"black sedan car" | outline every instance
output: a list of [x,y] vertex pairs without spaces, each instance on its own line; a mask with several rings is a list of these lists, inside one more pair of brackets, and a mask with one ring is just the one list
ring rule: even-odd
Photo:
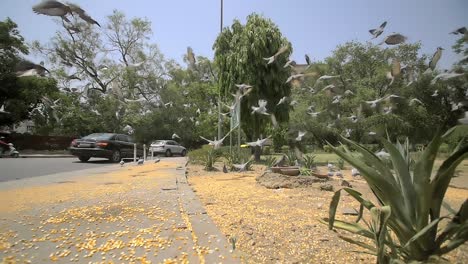
[[[72,155],[77,156],[81,162],[87,162],[91,157],[108,158],[113,162],[119,162],[123,158],[133,158],[134,154],[134,141],[128,136],[123,134],[107,133],[94,133],[79,139],[73,140],[69,149]],[[143,157],[143,150],[141,145],[137,144],[137,157]]]

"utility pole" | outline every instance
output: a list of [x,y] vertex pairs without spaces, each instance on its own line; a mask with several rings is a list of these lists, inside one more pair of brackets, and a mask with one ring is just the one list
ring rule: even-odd
[[[218,94],[218,139],[220,139],[223,137],[222,134],[222,129],[221,110],[221,87],[219,87]],[[221,0],[220,19],[220,34],[222,33],[223,25],[223,0]],[[219,79],[218,77],[218,81],[219,83]],[[220,85],[220,83],[217,84]],[[220,70],[222,70],[221,68]]]

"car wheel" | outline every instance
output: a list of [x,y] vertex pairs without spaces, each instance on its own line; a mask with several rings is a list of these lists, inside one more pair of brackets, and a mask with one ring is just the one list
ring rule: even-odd
[[182,158],[183,157],[186,156],[187,153],[186,150],[183,150],[181,153]]
[[165,155],[167,157],[173,156],[172,155],[171,150],[167,149],[169,150],[166,150]]
[[82,156],[80,156],[78,157],[81,162],[87,162],[90,158],[91,157]]
[[121,154],[119,150],[115,150],[112,152],[112,156],[110,160],[115,163],[120,162],[121,160]]

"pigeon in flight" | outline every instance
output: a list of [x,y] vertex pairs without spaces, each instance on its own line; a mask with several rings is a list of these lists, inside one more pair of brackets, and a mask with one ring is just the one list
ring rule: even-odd
[[260,99],[258,102],[259,107],[253,106],[251,107],[252,111],[251,114],[257,113],[258,114],[269,115],[271,114],[267,113],[266,104],[267,106],[267,101],[265,100]]
[[134,129],[129,125],[126,125],[123,129],[124,132],[130,135],[134,133]]
[[180,139],[180,138],[175,132],[174,134],[173,132],[172,139],[176,139],[176,138]]
[[311,61],[309,56],[306,54],[305,53],[305,58],[307,65],[311,65]]
[[468,33],[468,31],[466,27],[462,27],[460,28],[459,28],[450,33],[451,34],[452,34],[456,35],[461,34],[463,35]]
[[307,133],[304,131],[298,131],[298,136],[294,139],[299,142],[299,140],[300,142],[305,135]]
[[82,8],[75,4],[68,3],[68,5],[73,15],[73,13],[74,13],[78,15],[81,19],[92,25],[93,24],[97,25],[97,26],[101,27],[99,23],[86,13]]
[[240,164],[234,164],[232,165],[234,169],[235,169],[240,172],[246,171],[248,167],[248,166],[252,161],[252,159],[248,160],[246,163]]
[[[5,111],[5,105],[2,105],[0,108],[0,113],[4,114],[8,114],[10,112]],[[31,112],[31,114],[34,110],[39,111],[41,111],[37,108],[34,108]]]
[[17,77],[36,76],[41,76],[41,77],[45,76],[45,72],[50,73],[47,69],[40,65],[32,63],[32,62],[26,60],[22,60],[17,63],[17,64],[15,68],[15,72],[17,76]]
[[283,104],[287,101],[287,97],[285,96],[281,98],[277,104],[277,106],[281,104]]
[[183,116],[182,118],[178,118],[177,122],[178,120],[178,123],[180,123],[184,120]]
[[429,63],[429,67],[433,70],[434,70],[436,66],[442,55],[442,51],[445,50],[441,47],[438,47],[436,51],[433,55]]
[[465,74],[463,73],[445,72],[443,73],[441,73],[434,77],[432,81],[431,79],[431,84],[435,84],[438,80],[446,80],[457,77],[462,76]]
[[71,8],[68,6],[58,1],[48,0],[50,1],[44,1],[38,4],[33,6],[32,9],[34,13],[39,14],[50,16],[56,16],[61,17],[64,21],[69,22],[71,21],[65,16],[68,14],[72,12]]
[[267,61],[269,62],[266,64],[270,64],[274,62],[277,57],[288,50],[288,46],[282,46],[273,56],[266,58],[262,58]]
[[292,67],[294,66],[292,65],[296,63],[295,62],[294,60],[288,60],[284,66],[283,67],[283,68]]
[[440,94],[438,94],[438,90],[435,90],[433,94],[430,96],[435,97],[436,97]]
[[233,130],[230,131],[222,138],[218,140],[210,140],[205,138],[201,136],[199,137],[201,138],[208,142],[210,146],[211,144],[215,150],[216,149],[217,149],[222,146],[223,142],[225,139]]
[[416,98],[412,98],[414,99],[411,99],[409,105],[411,106],[417,103],[423,105],[422,101]]
[[464,125],[468,125],[468,111],[465,111],[464,116],[464,118],[458,119],[459,123]]
[[405,42],[407,38],[403,35],[398,33],[394,33],[392,34],[387,36],[379,45],[385,44],[390,45],[397,45]]
[[195,55],[192,48],[191,47],[187,47],[187,58],[189,62],[191,67],[194,67],[196,63]]
[[288,83],[292,81],[293,80],[301,78],[305,75],[301,73],[299,74],[294,74],[288,77],[288,78],[285,83]]
[[262,147],[265,145],[270,137],[268,137],[264,139],[258,139],[257,141],[249,142],[246,143],[248,146],[255,147],[255,146]]
[[312,117],[316,117],[322,112],[318,111],[320,112],[308,112],[306,113],[312,116]]
[[353,93],[351,90],[347,90],[343,93],[346,95],[354,95],[354,91]]
[[374,29],[370,29],[369,31],[372,36],[373,34],[373,38],[371,39],[374,39],[378,37],[382,34],[387,23],[386,21],[382,23],[379,28]]
[[370,107],[375,108],[376,108],[378,103],[385,99],[386,98],[380,98],[375,100],[369,101],[365,101],[366,103],[370,105]]

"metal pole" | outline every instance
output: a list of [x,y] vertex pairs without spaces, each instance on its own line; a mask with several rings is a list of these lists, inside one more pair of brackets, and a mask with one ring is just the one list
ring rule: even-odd
[[143,147],[143,158],[146,162],[146,144],[144,144]]
[[238,153],[240,153],[240,146],[241,128],[241,101],[240,92],[239,90],[238,103],[237,111],[238,125]]
[[134,144],[134,162],[138,161],[136,160],[137,154],[137,146],[138,145]]
[[[222,138],[222,133],[221,128],[222,130],[221,112],[221,87],[219,87],[218,96],[218,139]],[[220,33],[222,33],[223,23],[223,0],[221,0],[220,19]]]

